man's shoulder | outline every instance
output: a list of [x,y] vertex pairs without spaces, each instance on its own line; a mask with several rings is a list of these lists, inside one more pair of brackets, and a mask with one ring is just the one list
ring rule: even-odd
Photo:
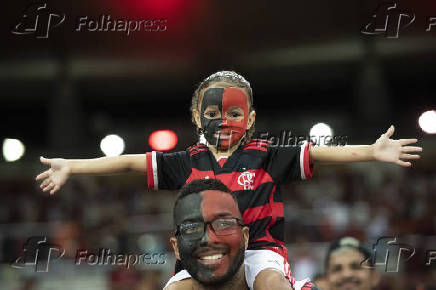
[[186,279],[172,283],[164,288],[164,290],[179,290],[188,289],[192,289],[192,280],[190,279]]

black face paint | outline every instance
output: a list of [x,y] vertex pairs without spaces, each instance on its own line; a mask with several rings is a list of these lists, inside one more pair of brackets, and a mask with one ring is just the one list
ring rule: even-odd
[[[201,204],[202,198],[201,194],[190,194],[180,200],[175,210],[175,224],[179,225],[188,220],[197,221],[203,221],[201,210]],[[192,254],[195,249],[196,245],[199,241],[187,241],[179,235],[177,238],[178,246],[180,253],[180,255],[186,257]],[[190,261],[189,257],[186,259],[182,259],[180,260]]]
[[219,111],[222,112],[222,101],[224,90],[224,88],[208,88],[204,93],[202,102],[201,107],[201,125],[204,131],[204,135],[209,144],[220,147],[219,139],[214,136],[215,132],[219,131],[221,127],[223,122],[222,117],[215,119],[209,119],[205,118],[204,113],[207,107],[212,106],[217,106]]

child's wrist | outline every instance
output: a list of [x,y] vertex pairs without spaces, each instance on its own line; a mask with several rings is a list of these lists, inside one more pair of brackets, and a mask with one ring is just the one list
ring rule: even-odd
[[71,160],[66,160],[66,162],[64,168],[63,168],[65,172],[69,175],[73,174],[74,173],[73,168],[72,162],[73,163]]
[[369,154],[370,159],[375,160],[377,160],[375,153],[375,144],[372,144],[368,146]]

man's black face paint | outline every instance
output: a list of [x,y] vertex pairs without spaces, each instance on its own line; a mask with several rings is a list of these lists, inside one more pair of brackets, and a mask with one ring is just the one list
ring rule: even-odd
[[[192,221],[204,221],[201,211],[201,205],[202,197],[199,193],[197,194],[191,194],[181,199],[175,209],[175,224],[179,225],[184,222],[191,220]],[[190,261],[189,257],[195,249],[197,245],[198,241],[186,241],[179,235],[177,237],[178,245],[181,256],[183,251],[183,256],[187,259],[184,261]]]
[[204,113],[207,107],[212,106],[217,106],[219,111],[222,112],[222,103],[224,88],[208,88],[204,93],[202,102],[201,107],[201,125],[204,131],[204,135],[209,144],[220,147],[219,139],[214,136],[216,132],[220,131],[223,122],[222,117],[214,119],[209,119],[205,118]]

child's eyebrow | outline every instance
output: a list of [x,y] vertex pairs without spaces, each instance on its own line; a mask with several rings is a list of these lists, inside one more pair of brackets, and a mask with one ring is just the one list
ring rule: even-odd
[[205,110],[210,109],[219,109],[218,106],[219,105],[208,105]]

